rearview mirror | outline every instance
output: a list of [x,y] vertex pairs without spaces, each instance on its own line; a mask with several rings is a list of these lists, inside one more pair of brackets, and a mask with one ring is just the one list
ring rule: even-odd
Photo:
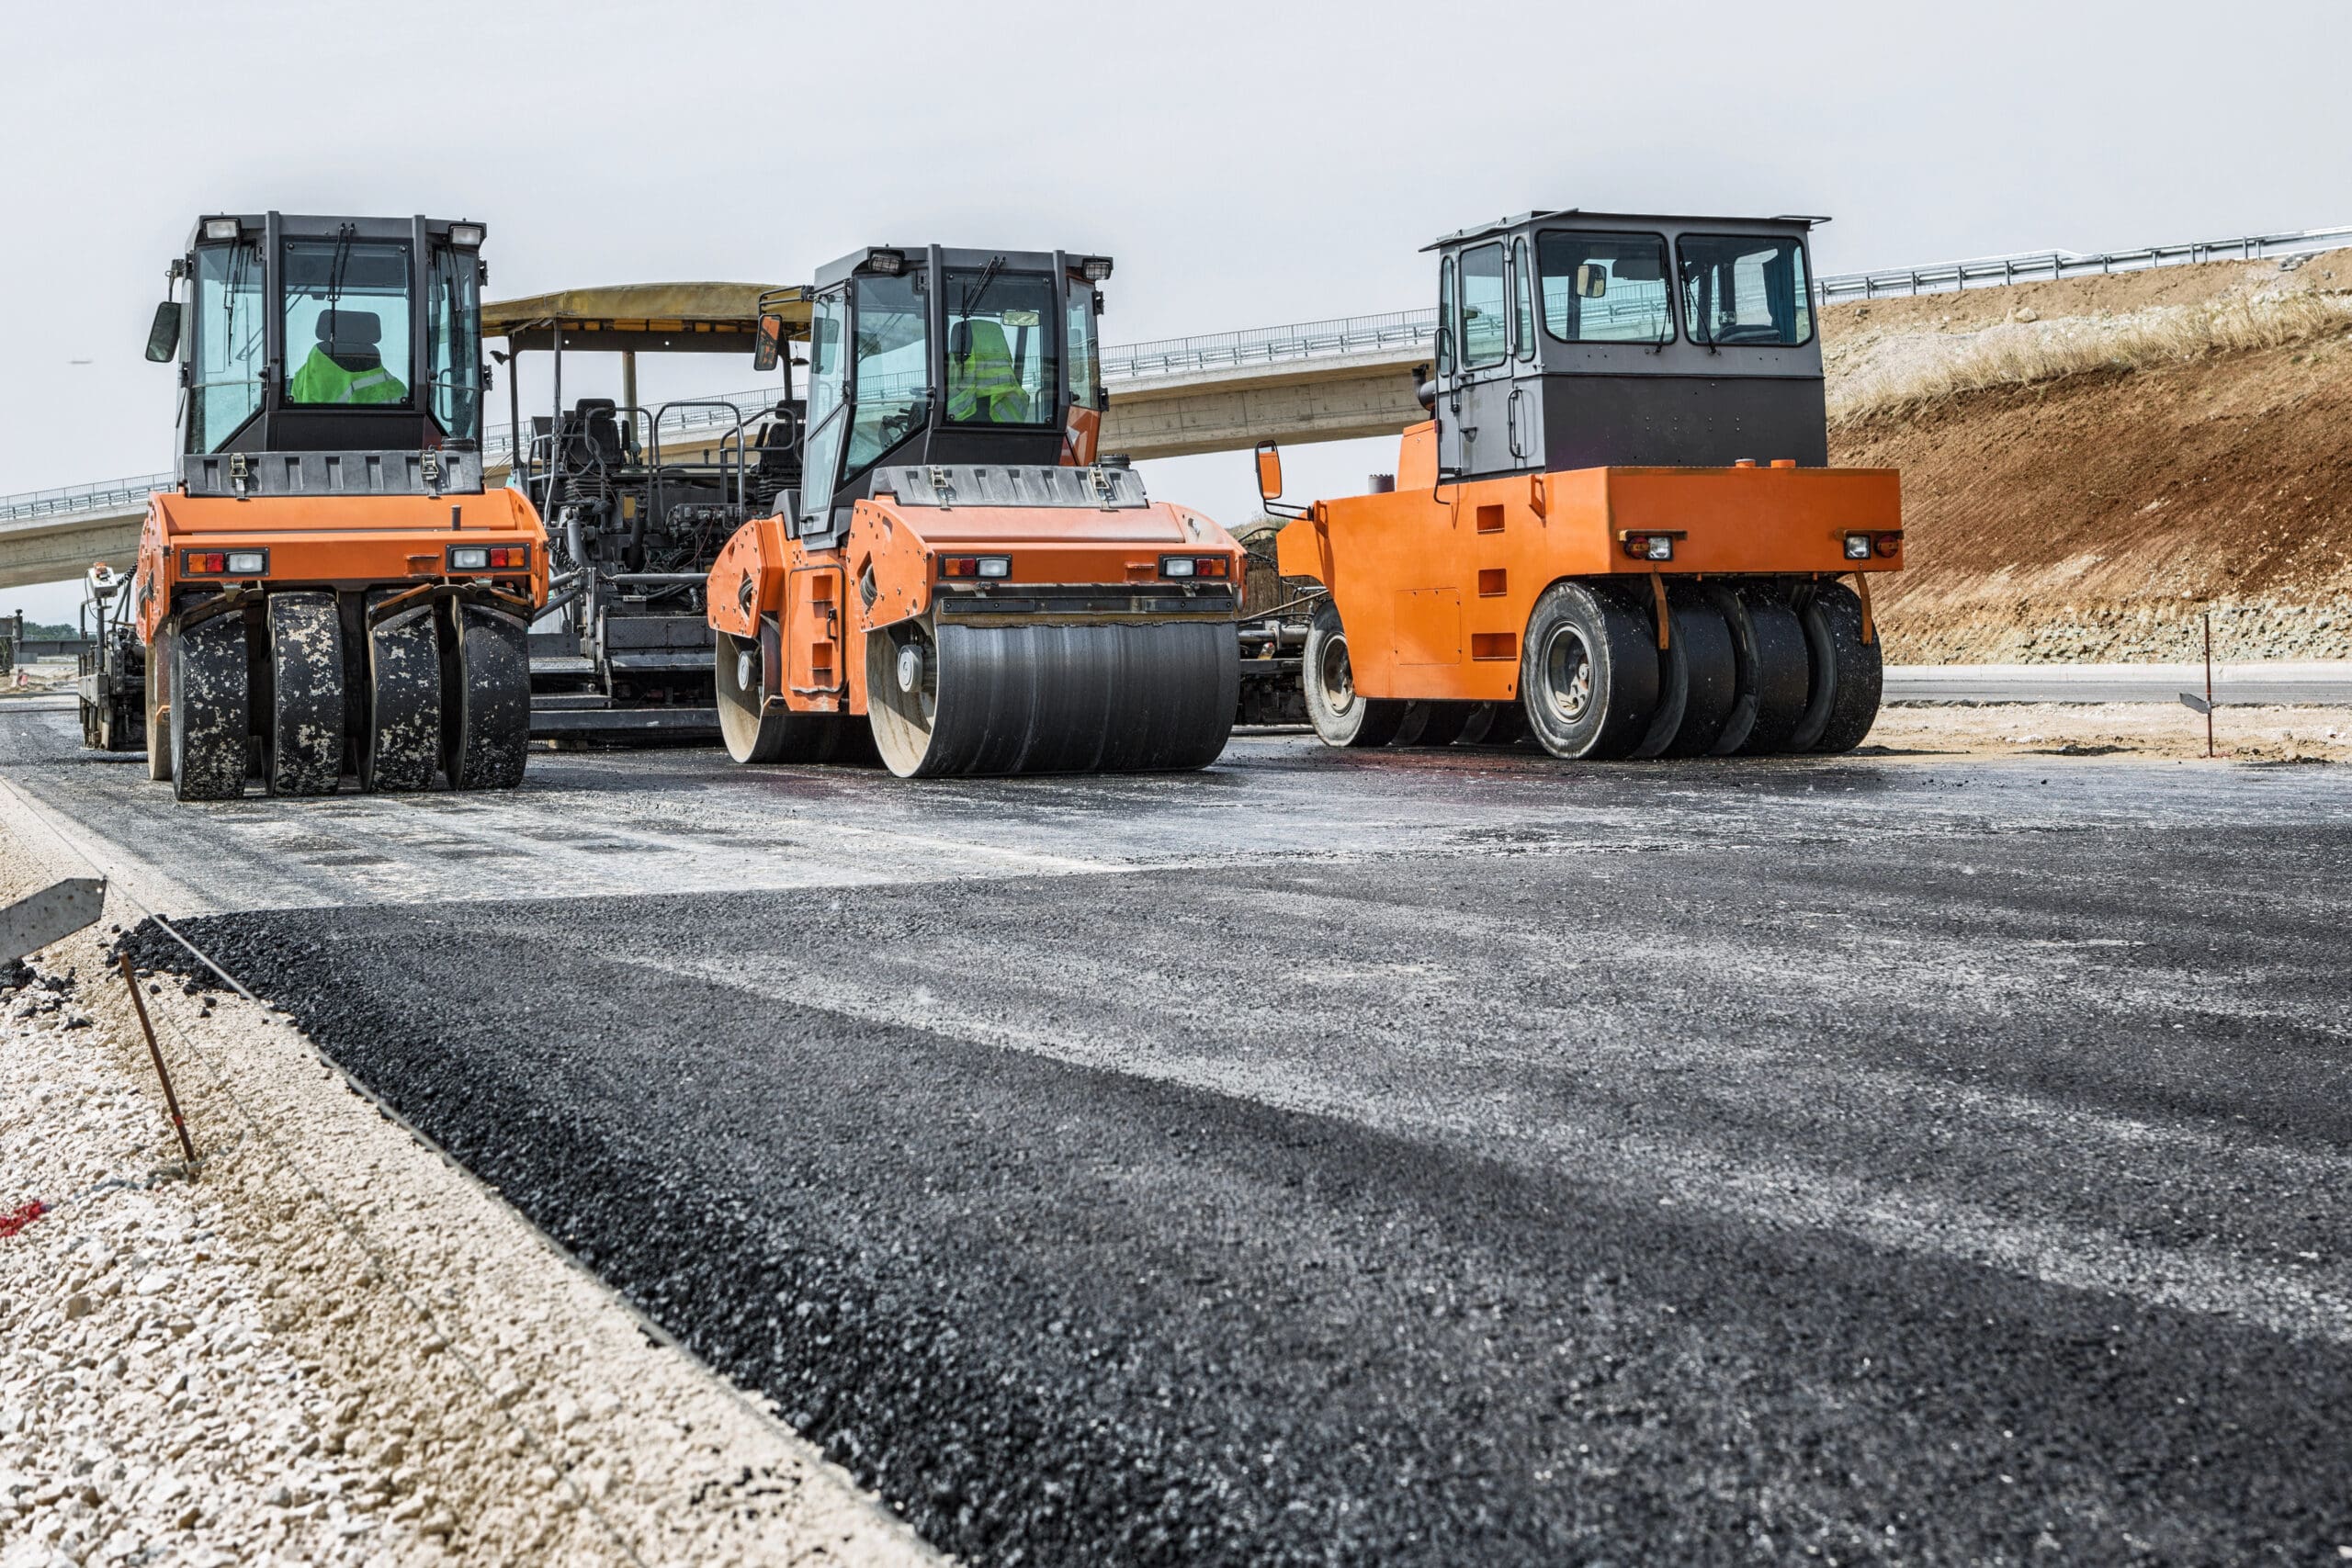
[[1270,507],[1282,494],[1283,488],[1281,461],[1276,443],[1269,439],[1259,444],[1254,451],[1261,502]]
[[1605,296],[1608,283],[1608,274],[1605,268],[1596,264],[1583,264],[1578,266],[1576,278],[1577,291],[1579,297],[1587,299],[1599,299]]
[[180,334],[182,306],[178,303],[168,299],[159,304],[153,321],[144,356],[150,361],[159,363],[168,362],[175,356]]
[[784,322],[780,316],[762,314],[757,320],[754,367],[756,372],[765,374],[776,368],[781,355]]

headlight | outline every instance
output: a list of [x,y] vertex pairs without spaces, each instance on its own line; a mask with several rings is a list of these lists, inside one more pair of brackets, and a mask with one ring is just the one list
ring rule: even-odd
[[1081,273],[1086,279],[1092,282],[1105,281],[1113,273],[1113,258],[1097,256],[1085,258],[1081,265]]
[[208,219],[204,224],[204,236],[209,241],[234,241],[239,237],[240,226],[237,219],[232,217]]
[[1162,577],[1182,579],[1193,577],[1195,573],[1195,558],[1191,557],[1163,557],[1159,565]]
[[1860,533],[1849,533],[1844,537],[1844,557],[1849,559],[1867,559],[1871,558],[1873,548],[1871,536]]
[[904,270],[905,257],[901,251],[875,249],[869,251],[865,265],[867,270],[884,276],[897,276]]
[[452,570],[465,570],[488,569],[490,553],[486,547],[451,547],[449,554],[449,565]]
[[460,248],[478,248],[483,242],[486,233],[482,225],[458,222],[451,226],[449,232],[449,241],[452,245]]
[[260,551],[236,551],[226,554],[227,572],[232,575],[259,575],[266,570],[266,554]]

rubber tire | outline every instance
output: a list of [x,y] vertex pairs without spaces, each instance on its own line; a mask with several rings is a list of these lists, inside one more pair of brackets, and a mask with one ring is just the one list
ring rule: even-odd
[[1679,653],[1684,682],[1680,722],[1658,755],[1670,758],[1688,758],[1707,755],[1719,739],[1736,706],[1738,692],[1738,666],[1733,634],[1725,619],[1702,589],[1670,588],[1671,642]]
[[[1335,604],[1328,595],[1317,602],[1302,652],[1301,682],[1309,720],[1323,743],[1339,749],[1385,746],[1396,737],[1405,717],[1407,705],[1402,700],[1370,698],[1355,692],[1344,630]],[[1336,688],[1327,682],[1324,667],[1327,656],[1337,660],[1335,668],[1342,672],[1343,683]]]
[[1391,744],[1397,747],[1438,748],[1453,744],[1460,737],[1476,705],[1459,702],[1430,700],[1408,700],[1404,705],[1405,711]]
[[521,784],[528,754],[530,698],[526,623],[522,617],[485,605],[453,601],[449,623],[455,634],[443,660],[443,768],[454,790],[512,789]]
[[[1644,734],[1658,699],[1659,660],[1653,630],[1613,592],[1572,581],[1554,584],[1539,597],[1531,613],[1521,649],[1521,708],[1531,734],[1550,753],[1566,760],[1623,758]],[[1555,637],[1576,637],[1591,673],[1588,696],[1573,715],[1556,702],[1546,668]]]
[[268,794],[275,795],[318,795],[334,793],[340,785],[345,732],[345,672],[340,618],[334,592],[288,592],[270,595],[266,609],[271,675],[266,778]]
[[1863,642],[1860,599],[1841,581],[1817,584],[1805,596],[1799,612],[1812,654],[1813,676],[1805,717],[1791,741],[1791,750],[1827,753],[1849,752],[1862,741],[1875,723],[1883,692],[1883,654],[1878,638]]
[[152,782],[169,782],[172,777],[168,712],[159,718],[158,708],[168,700],[169,622],[158,628],[155,638],[144,647],[144,697],[146,712],[145,737],[149,777]]
[[[1238,639],[1230,619],[1178,622],[989,626],[902,622],[865,633],[867,722],[884,762],[899,776],[1005,776],[1033,773],[1175,772],[1204,768],[1223,753],[1239,705]],[[922,684],[911,694],[899,688],[899,652],[911,642],[922,647]]]
[[1710,755],[1770,755],[1788,749],[1791,737],[1804,716],[1810,690],[1811,654],[1800,618],[1782,598],[1769,588],[1716,586],[1713,600],[1730,627],[1739,665],[1739,694],[1731,716]]
[[[367,710],[358,749],[358,775],[362,790],[383,792],[422,791],[431,788],[441,760],[443,683],[438,619],[434,604],[421,604],[366,629],[365,663]],[[386,590],[371,594],[371,607],[397,591]]]
[[250,753],[250,671],[243,617],[228,612],[176,630],[172,636],[170,761],[175,797],[181,801],[230,799],[243,796]]
[[1526,717],[1519,703],[1508,701],[1472,705],[1472,710],[1455,743],[1462,746],[1510,747],[1526,737]]
[[[749,765],[829,761],[836,754],[847,725],[837,716],[772,711],[764,706],[768,686],[763,653],[757,639],[741,639],[722,631],[715,631],[714,676],[720,727],[727,750],[736,762]],[[741,656],[748,653],[756,674],[748,688],[740,681]]]

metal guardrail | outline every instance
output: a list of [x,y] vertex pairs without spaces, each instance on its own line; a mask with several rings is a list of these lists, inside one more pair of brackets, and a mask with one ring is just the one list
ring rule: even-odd
[[1958,291],[1973,287],[1986,287],[2231,260],[2256,260],[2316,253],[2352,245],[2352,227],[2338,227],[2093,254],[2052,251],[1972,259],[1896,270],[1826,276],[1817,280],[1814,293],[1819,302]]
[[[2352,226],[2263,234],[2105,253],[2037,252],[1934,264],[1917,267],[1822,276],[1813,286],[1816,304],[1923,294],[2225,260],[2256,260],[2311,254],[2352,245]],[[1438,311],[1432,308],[1104,346],[1101,372],[1106,384],[1151,377],[1416,347],[1433,342]],[[0,497],[0,523],[66,515],[142,502],[148,492],[175,483],[175,475],[165,473]],[[773,385],[702,400],[752,412],[775,402],[778,389]],[[689,430],[729,422],[717,407],[680,409],[662,428]],[[510,434],[493,430],[483,441],[484,465],[511,458]]]

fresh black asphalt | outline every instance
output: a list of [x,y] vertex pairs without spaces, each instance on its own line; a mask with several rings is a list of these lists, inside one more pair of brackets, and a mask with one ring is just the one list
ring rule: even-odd
[[[1889,762],[1566,769],[1510,756],[1366,761],[1274,740],[1242,743],[1216,774],[1086,796],[1101,823],[1060,821],[1050,848],[1102,841],[1132,867],[1060,875],[958,866],[957,840],[1037,843],[1059,786],[854,784],[818,810],[930,829],[935,879],[849,886],[256,909],[190,919],[183,928],[373,1088],[705,1357],[755,1387],[944,1550],[982,1562],[2333,1562],[2352,1541],[2352,793],[2339,770]],[[808,789],[661,761],[759,832]],[[1245,810],[1184,820],[1181,865],[1149,865],[1154,822],[1210,798]],[[563,783],[593,797],[628,761]]]

